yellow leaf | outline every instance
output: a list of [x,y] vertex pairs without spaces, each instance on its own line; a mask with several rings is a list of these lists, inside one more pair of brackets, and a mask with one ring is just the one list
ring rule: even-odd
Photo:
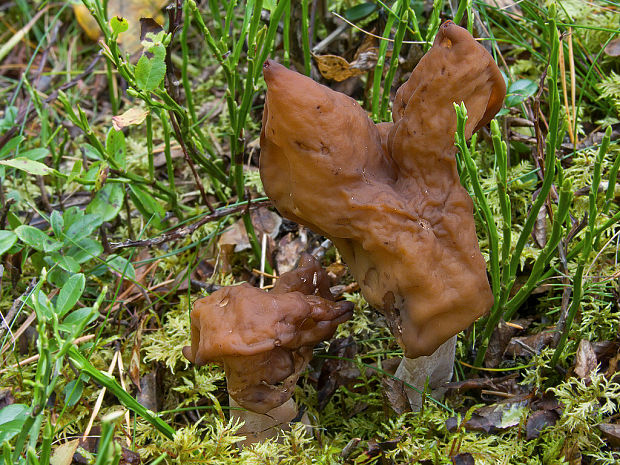
[[138,125],[143,122],[150,111],[137,107],[133,107],[126,111],[120,115],[113,116],[112,119],[114,129],[118,131],[128,126],[133,125]]
[[[127,31],[119,35],[118,41],[124,51],[132,55],[141,50],[140,35],[140,18],[152,17],[160,24],[164,24],[164,19],[160,9],[167,4],[167,0],[109,0],[107,7],[108,19],[114,16],[118,16],[127,19],[129,26]],[[98,24],[83,4],[73,5],[74,13],[78,22],[90,39],[97,40],[101,37],[101,33]]]
[[334,80],[339,82],[354,76],[362,74],[361,69],[352,68],[347,60],[337,55],[313,55],[313,56],[317,63],[320,72],[323,77],[327,79]]

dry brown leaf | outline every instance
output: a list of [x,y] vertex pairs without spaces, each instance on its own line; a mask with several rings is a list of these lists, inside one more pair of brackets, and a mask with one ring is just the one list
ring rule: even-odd
[[[266,208],[259,208],[251,212],[251,219],[259,242],[264,233],[273,238],[277,236],[280,226],[282,222],[282,218],[276,213]],[[250,244],[242,218],[240,219],[222,234],[218,242],[219,246],[228,245],[234,245],[234,252],[239,252],[249,248]]]
[[383,394],[388,404],[396,414],[401,415],[406,412],[411,412],[411,407],[407,395],[403,381],[394,378],[386,377],[382,379]]
[[80,440],[76,439],[62,444],[55,449],[53,454],[50,460],[50,465],[70,465],[73,461],[73,457],[78,447]]
[[135,333],[134,340],[129,367],[128,373],[131,380],[134,385],[141,391],[140,380],[140,363],[141,359],[140,355],[142,334],[145,320],[143,317],[139,326]]
[[620,424],[604,423],[598,425],[598,427],[612,446],[618,448],[616,447],[620,447]]
[[282,274],[295,268],[301,253],[305,251],[308,243],[306,229],[300,226],[299,234],[296,238],[293,233],[289,233],[281,239],[279,240],[275,259],[278,272]]
[[605,48],[604,50],[607,55],[615,57],[620,56],[620,38],[616,38],[609,42],[609,43]]
[[588,381],[590,378],[590,374],[596,369],[597,363],[597,358],[591,343],[587,339],[582,339],[579,344],[576,355],[575,362],[575,366],[574,370],[576,375],[581,379]]
[[133,107],[121,114],[116,116],[112,117],[113,126],[115,130],[119,131],[128,126],[133,125],[138,125],[143,123],[149,113],[148,109],[144,109],[137,107]]
[[[107,6],[108,19],[114,16],[119,16],[128,20],[129,24],[128,30],[119,35],[119,42],[124,50],[131,55],[141,50],[140,37],[140,18],[147,17],[153,17],[159,24],[164,24],[164,18],[161,12],[161,8],[167,3],[167,0],[109,0]],[[74,13],[78,22],[90,39],[97,40],[101,37],[99,26],[86,7],[82,4],[73,5]]]
[[353,69],[347,60],[337,55],[313,55],[321,74],[325,79],[332,80],[339,82],[355,76],[361,75],[364,71],[354,68]]

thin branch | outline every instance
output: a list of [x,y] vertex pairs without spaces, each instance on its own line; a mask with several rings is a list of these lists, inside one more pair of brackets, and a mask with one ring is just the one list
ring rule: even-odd
[[110,246],[113,251],[120,249],[134,247],[150,247],[183,238],[191,234],[200,227],[205,224],[223,217],[250,209],[271,206],[271,200],[262,200],[262,201],[239,205],[232,207],[225,207],[217,210],[189,226],[180,228],[153,238],[142,240],[129,240],[118,243],[111,243]]

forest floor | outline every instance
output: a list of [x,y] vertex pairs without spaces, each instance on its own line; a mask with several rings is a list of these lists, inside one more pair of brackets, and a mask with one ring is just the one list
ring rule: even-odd
[[[232,463],[614,464],[620,462],[620,266],[620,188],[616,181],[620,160],[620,6],[612,0],[398,0],[365,2],[358,0],[124,0],[60,2],[13,0],[0,5],[0,464],[149,464]],[[496,302],[489,313],[458,335],[454,377],[444,398],[412,413],[401,382],[393,373],[403,354],[380,312],[369,306],[336,248],[317,233],[281,217],[265,195],[258,169],[261,124],[266,86],[260,71],[269,57],[357,100],[374,122],[390,121],[393,96],[431,45],[441,23],[450,19],[471,31],[494,57],[507,84],[507,96],[494,124],[481,129],[457,154],[460,179],[473,198],[478,237]],[[191,303],[227,285],[244,282],[267,289],[306,252],[313,253],[327,270],[333,294],[354,304],[353,317],[314,350],[314,357],[296,385],[293,397],[312,422],[310,430],[298,425],[279,439],[239,449],[238,423],[230,420],[224,369],[213,363],[198,368],[183,357],[181,348],[189,344]]]

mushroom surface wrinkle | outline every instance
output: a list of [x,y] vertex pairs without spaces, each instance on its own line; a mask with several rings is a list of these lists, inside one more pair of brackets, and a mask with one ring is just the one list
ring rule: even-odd
[[[477,242],[471,198],[460,183],[456,167],[454,137],[456,129],[456,116],[453,103],[465,102],[469,117],[465,128],[467,137],[491,120],[500,108],[505,95],[505,82],[491,56],[467,31],[447,21],[440,27],[433,46],[416,67],[408,80],[397,92],[393,108],[393,123],[374,124],[356,101],[317,83],[272,61],[265,62],[264,73],[267,90],[261,137],[260,173],[265,190],[281,214],[330,238],[337,247],[357,280],[367,301],[384,313],[394,335],[408,358],[430,356],[443,344],[454,344],[452,337],[489,310],[494,300],[486,274],[486,266]],[[441,351],[453,355],[453,348]]]
[[222,363],[226,373],[229,395],[241,406],[255,413],[267,413],[291,399],[297,379],[312,357],[312,349],[319,342],[330,338],[339,324],[352,317],[353,304],[349,302],[335,302],[329,290],[327,274],[312,256],[304,253],[297,268],[282,275],[270,293],[245,283],[238,286],[225,287],[195,302],[191,314],[191,346],[184,347],[183,354],[188,360],[200,366],[208,362]]

